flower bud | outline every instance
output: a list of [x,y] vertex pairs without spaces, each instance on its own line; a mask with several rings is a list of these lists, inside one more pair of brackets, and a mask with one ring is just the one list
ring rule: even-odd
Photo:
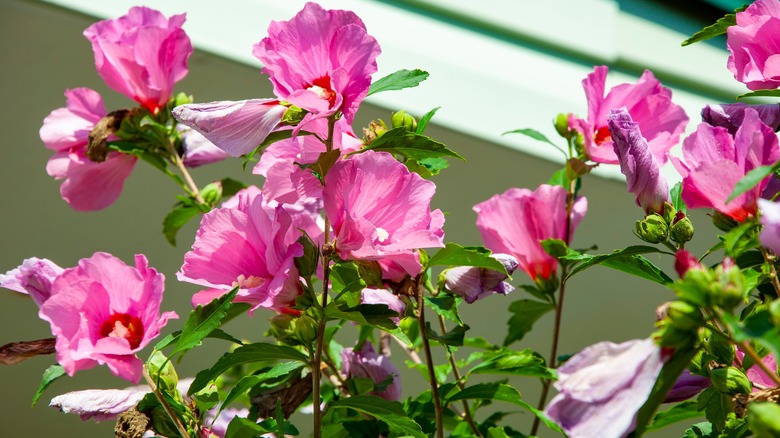
[[701,312],[698,307],[692,305],[684,301],[675,301],[670,303],[667,314],[672,326],[681,330],[685,330],[689,331],[694,330],[703,324],[703,318]]
[[388,129],[384,121],[380,120],[376,120],[369,123],[368,128],[363,128],[364,136],[363,140],[366,145],[370,145],[373,141],[385,134],[388,130]]
[[667,239],[668,233],[668,226],[664,218],[658,214],[652,213],[643,220],[636,221],[636,232],[641,239],[650,243],[659,243]]
[[570,114],[560,113],[556,117],[554,121],[554,126],[558,134],[562,137],[567,139],[571,137],[573,134],[569,127],[569,118]]
[[711,290],[715,304],[730,310],[744,301],[745,278],[733,259],[727,257],[723,261],[714,271],[718,282],[712,286]]
[[705,349],[718,363],[729,364],[733,362],[735,358],[735,349],[730,341],[721,336],[712,335],[704,345]]
[[163,392],[173,396],[178,396],[179,394],[176,388],[179,380],[176,372],[172,364],[164,354],[159,351],[155,351],[153,355],[147,360],[147,365],[149,374]]
[[682,215],[682,217],[685,217],[684,213],[677,211],[673,205],[669,202],[664,202],[663,205],[664,206],[663,211],[663,216],[667,224],[671,225],[675,222],[679,215]]
[[317,324],[314,319],[304,314],[292,320],[293,333],[296,339],[300,341],[304,345],[309,345],[317,339]]
[[675,327],[667,322],[669,320],[665,320],[659,323],[660,327],[659,330],[654,333],[653,336],[661,347],[683,350],[693,346],[697,339],[697,333],[689,330],[682,330]]
[[299,107],[293,105],[289,105],[283,114],[281,120],[281,124],[291,126],[297,126],[301,121],[307,113],[307,111]]
[[678,212],[674,220],[670,229],[670,236],[673,241],[682,244],[691,240],[694,234],[694,228],[691,220],[681,212]]
[[726,215],[720,212],[715,211],[712,216],[713,225],[721,231],[728,232],[739,224],[737,221]]
[[216,181],[207,185],[201,189],[200,193],[205,202],[210,205],[214,205],[219,202],[222,197],[222,185],[220,181]]
[[695,257],[689,252],[682,249],[676,252],[675,259],[675,263],[674,267],[680,278],[684,278],[687,272],[692,269],[702,270],[703,268],[696,257]]
[[710,370],[710,374],[713,387],[719,392],[730,395],[741,394],[749,394],[752,389],[752,385],[749,379],[742,371],[735,367],[731,366],[727,366]]
[[391,114],[391,119],[392,127],[394,128],[403,127],[407,131],[411,132],[415,132],[417,128],[417,120],[412,116],[407,113],[403,110]]

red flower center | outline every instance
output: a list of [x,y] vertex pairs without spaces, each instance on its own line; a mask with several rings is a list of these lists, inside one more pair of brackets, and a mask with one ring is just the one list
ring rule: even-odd
[[594,140],[597,145],[600,145],[606,141],[611,139],[611,134],[607,126],[603,126],[595,131],[594,136]]
[[137,317],[122,313],[114,313],[101,325],[100,334],[103,337],[115,337],[127,339],[132,349],[138,348],[143,338],[144,330],[141,320]]
[[314,80],[311,84],[307,89],[317,94],[321,98],[328,101],[331,107],[335,102],[336,98],[336,94],[331,88],[331,82],[330,77],[326,75],[320,78]]

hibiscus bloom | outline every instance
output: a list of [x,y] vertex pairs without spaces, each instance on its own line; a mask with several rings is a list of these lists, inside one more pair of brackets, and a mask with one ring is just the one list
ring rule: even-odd
[[370,379],[377,385],[382,384],[387,386],[383,389],[373,391],[372,394],[392,401],[399,401],[401,398],[401,384],[400,373],[387,356],[375,353],[373,347],[370,342],[365,342],[360,349],[356,351],[352,348],[343,348],[342,353],[343,372],[350,378],[365,378]]
[[744,83],[751,90],[774,89],[780,86],[780,54],[777,49],[780,44],[780,4],[775,0],[757,0],[743,11],[736,13],[736,24],[727,28],[727,47],[731,53],[728,59],[728,67],[738,81]]

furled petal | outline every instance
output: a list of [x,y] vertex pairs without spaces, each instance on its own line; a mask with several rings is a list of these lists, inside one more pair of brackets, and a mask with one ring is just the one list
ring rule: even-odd
[[39,307],[48,299],[51,294],[51,288],[54,281],[64,270],[50,260],[33,257],[23,261],[22,265],[4,274],[0,274],[0,286],[17,292],[29,294]]
[[224,159],[229,155],[215,145],[198,132],[182,124],[176,126],[181,132],[182,144],[184,151],[183,161],[185,166],[192,168],[217,162]]
[[692,374],[688,370],[684,370],[664,400],[664,403],[671,403],[683,401],[689,399],[698,394],[705,389],[711,386],[711,381],[709,378]]
[[[503,281],[508,278],[506,274],[490,269],[471,266],[462,266],[449,269],[445,271],[445,286],[449,291],[462,296],[466,302],[470,304],[477,300],[496,293],[500,293],[505,295],[514,290],[512,285]],[[517,259],[511,255],[498,253],[490,256],[500,261],[510,275],[514,272],[518,265]]]
[[750,108],[754,109],[762,122],[774,130],[780,129],[780,105],[776,104],[768,104],[752,105],[740,103],[733,104],[717,104],[705,106],[701,111],[702,121],[713,126],[720,126],[726,128],[733,137],[743,122],[745,109]]
[[95,421],[113,420],[119,414],[135,407],[150,390],[147,385],[140,386],[123,389],[94,389],[70,392],[53,398],[49,405],[67,414],[77,414],[85,421],[93,417]]

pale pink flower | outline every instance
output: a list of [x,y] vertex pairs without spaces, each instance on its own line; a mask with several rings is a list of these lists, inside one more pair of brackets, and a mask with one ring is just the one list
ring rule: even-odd
[[660,347],[651,339],[627,341],[621,344],[601,342],[588,347],[573,356],[558,369],[558,381],[553,384],[559,392],[545,408],[545,413],[563,428],[569,438],[619,438],[625,436],[634,429],[636,414],[650,394],[664,363]]
[[182,142],[183,156],[182,155],[183,162],[186,167],[193,168],[221,161],[228,157],[227,153],[215,145],[201,134],[183,124],[179,124],[175,127],[180,134]]
[[488,200],[474,206],[474,210],[477,214],[477,227],[487,248],[496,253],[504,253],[514,256],[518,261],[521,268],[534,280],[547,280],[554,276],[557,268],[557,260],[545,252],[541,245],[540,241],[548,239],[558,239],[568,242],[587,211],[587,200],[583,196],[574,201],[568,236],[566,231],[567,227],[567,191],[562,187],[543,184],[534,191],[526,189],[513,188],[500,195],[495,195]]
[[430,203],[435,191],[435,184],[410,171],[390,154],[370,151],[366,151],[351,158],[335,163],[325,178],[323,196],[325,212],[332,224],[338,253],[344,260],[378,260],[389,258],[398,263],[409,275],[416,276],[422,267],[416,249],[422,248],[443,247],[443,233],[444,214],[439,210],[430,211]]
[[158,11],[145,7],[133,7],[122,17],[97,22],[86,29],[83,34],[92,44],[97,72],[110,88],[136,101],[153,113],[166,104],[171,97],[174,84],[187,75],[187,61],[193,50],[189,38],[182,28],[186,14],[176,15],[166,18]]
[[314,240],[320,239],[321,232],[312,213],[299,206],[267,203],[256,186],[240,191],[229,203],[204,215],[191,251],[185,254],[183,266],[177,276],[179,280],[205,286],[212,289],[201,294],[197,303],[207,302],[237,286],[241,287],[235,301],[253,304],[253,310],[260,307],[282,311],[286,308],[294,305],[295,298],[301,293],[298,271],[294,264],[294,258],[303,255],[303,247],[295,241],[301,236],[301,229],[305,230]]
[[728,132],[727,128],[711,126],[705,123],[700,124],[695,132],[685,139],[683,145],[683,159],[673,158],[672,162],[682,177],[682,199],[689,208],[712,208],[740,222],[755,214],[758,208],[757,201],[770,179],[766,178],[752,189],[738,196],[728,203],[726,201],[733,191],[737,183],[750,171],[759,166],[774,164],[780,157],[780,150],[777,137],[773,130],[760,121],[757,111],[749,108],[745,110],[742,125],[733,137]]
[[780,33],[780,4],[775,0],[757,0],[743,11],[736,13],[736,25],[727,28],[727,47],[731,53],[728,59],[728,67],[738,81],[744,83],[751,90],[774,89],[780,86]]
[[391,310],[397,312],[400,316],[391,318],[397,325],[400,321],[400,318],[404,316],[406,308],[406,304],[396,295],[386,289],[366,288],[361,291],[361,304],[384,304]]
[[761,214],[760,220],[763,227],[759,237],[762,245],[780,255],[780,204],[764,199],[759,199],[758,203]]
[[671,90],[662,86],[650,71],[646,70],[635,84],[621,84],[614,87],[605,95],[606,79],[608,71],[607,66],[598,66],[582,81],[588,104],[588,114],[587,119],[576,118],[572,114],[569,118],[569,127],[583,135],[585,150],[591,160],[602,163],[618,164],[618,159],[614,151],[606,117],[611,109],[626,107],[633,120],[639,124],[650,149],[657,162],[662,165],[667,161],[667,153],[678,141],[689,119],[683,109],[671,101]]
[[91,389],[71,392],[54,397],[48,406],[58,409],[67,414],[78,414],[83,421],[90,419],[97,421],[113,420],[120,414],[134,408],[146,394],[152,392],[146,384],[122,389]]
[[664,204],[670,201],[668,185],[665,178],[661,172],[659,164],[653,156],[638,124],[632,120],[631,116],[624,106],[619,109],[613,109],[607,117],[609,129],[611,133],[615,152],[619,160],[621,171],[626,177],[628,191],[635,195],[635,202],[648,214],[652,212],[662,214],[664,210]]
[[67,99],[66,107],[54,110],[46,117],[40,130],[40,136],[46,147],[56,152],[49,160],[46,168],[48,174],[58,180],[64,180],[60,188],[61,197],[74,209],[80,211],[93,211],[103,209],[114,203],[121,193],[125,179],[131,174],[137,160],[134,156],[113,151],[108,154],[104,162],[93,162],[86,155],[89,132],[100,119],[106,115],[106,110],[101,97],[96,91],[86,88],[78,88],[64,92]]
[[98,364],[107,365],[113,374],[135,383],[141,378],[143,363],[135,354],[155,338],[168,319],[177,318],[176,312],[160,313],[164,284],[164,276],[148,266],[147,259],[142,255],[135,255],[135,267],[129,266],[110,254],[97,252],[90,258],[80,260],[77,267],[67,269],[54,280],[51,289],[51,296],[41,306],[39,315],[51,325],[52,332],[56,337],[57,360],[71,377],[76,371],[91,368]]
[[342,370],[348,378],[365,378],[370,379],[376,384],[384,384],[388,385],[384,389],[372,392],[372,394],[392,401],[399,401],[401,398],[401,381],[400,374],[398,370],[391,361],[389,357],[376,353],[370,342],[364,342],[361,348],[356,351],[352,348],[344,348],[341,353],[343,366]]
[[51,289],[53,281],[64,271],[61,267],[47,259],[40,259],[36,257],[32,257],[24,260],[20,266],[4,274],[0,274],[0,287],[5,288],[29,295],[39,307],[48,299],[51,294]]
[[281,100],[287,101],[309,112],[302,124],[313,118],[328,117],[338,111],[342,112],[346,120],[350,123],[362,100],[366,95],[371,82],[371,74],[377,71],[376,58],[381,51],[375,39],[366,33],[365,25],[353,12],[341,10],[326,10],[315,3],[307,3],[301,11],[289,21],[273,22],[269,25],[268,36],[254,46],[253,53],[264,65],[263,72],[269,75],[274,87],[274,93]]
[[[491,269],[472,266],[460,266],[449,269],[444,272],[445,278],[445,285],[447,290],[463,297],[466,302],[470,304],[487,296],[498,293],[507,295],[515,289],[510,283],[504,281],[508,278],[507,274]],[[498,253],[490,256],[502,263],[502,264],[510,276],[518,266],[518,262],[516,258],[510,255]]]

